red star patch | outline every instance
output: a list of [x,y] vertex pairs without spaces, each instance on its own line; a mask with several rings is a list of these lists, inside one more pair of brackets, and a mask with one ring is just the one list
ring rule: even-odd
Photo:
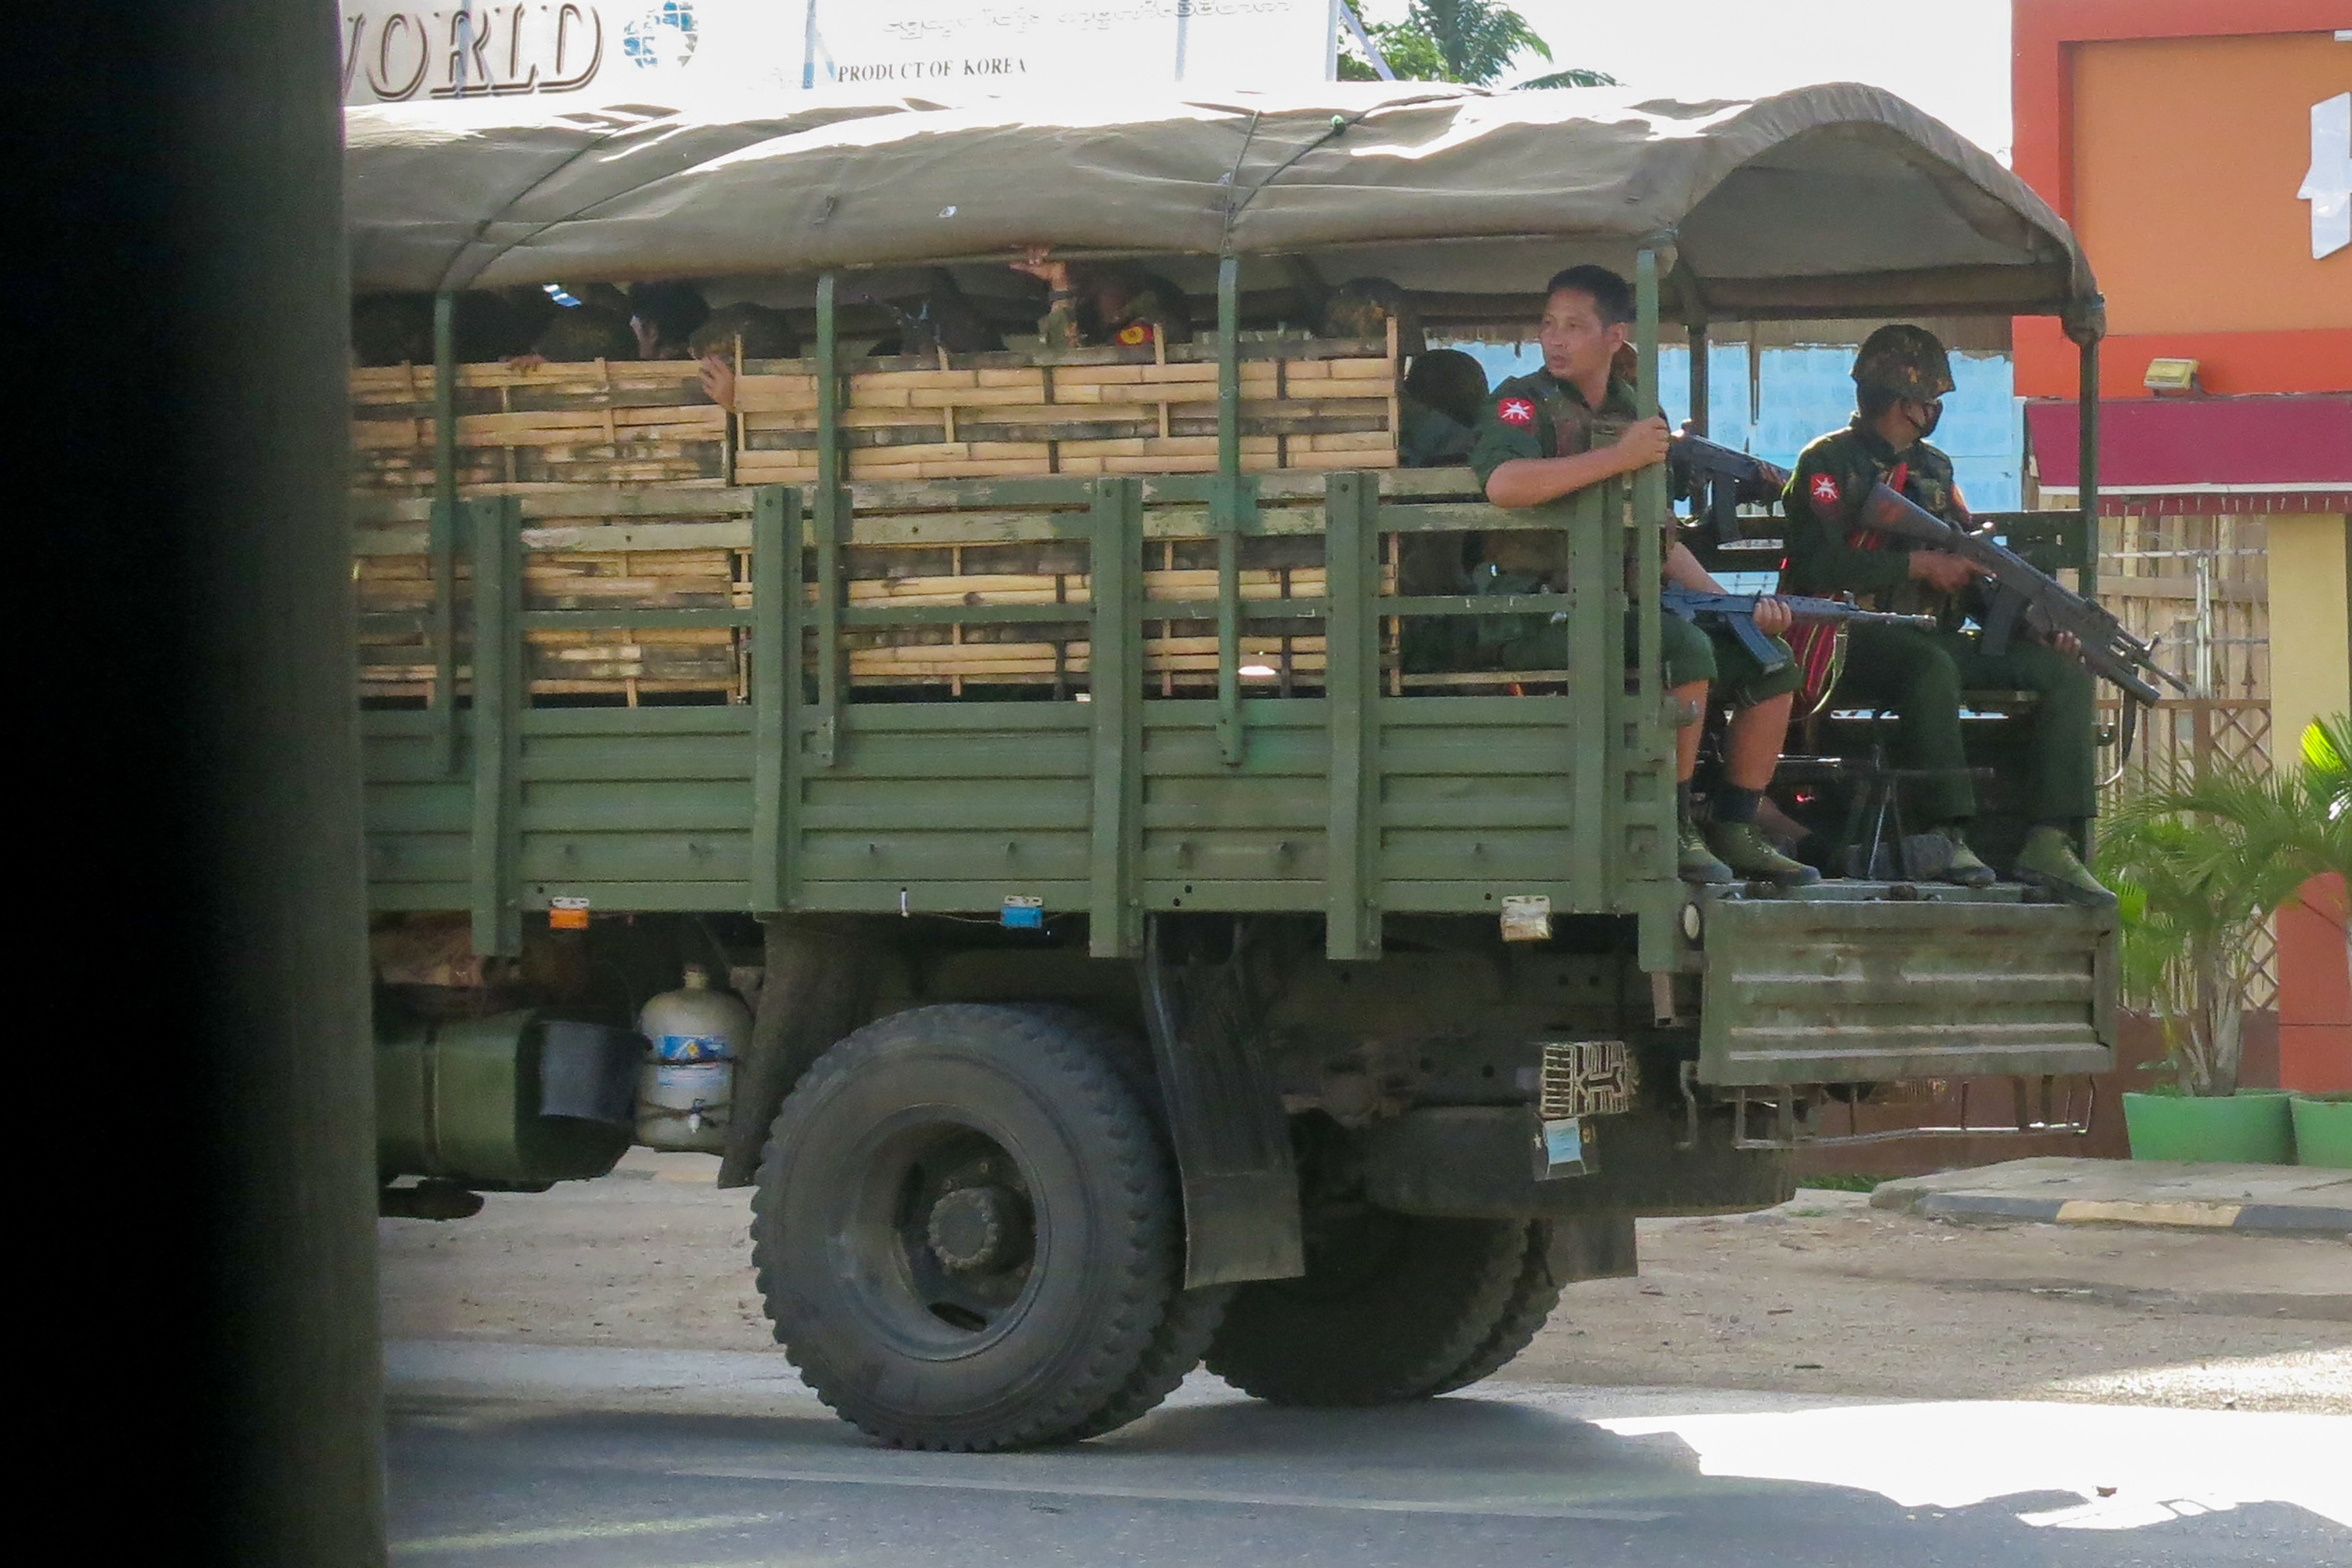
[[1832,505],[1838,503],[1841,498],[1840,487],[1833,476],[1826,472],[1815,474],[1811,481],[1810,491],[1811,500],[1818,504]]
[[1525,426],[1533,424],[1535,409],[1531,402],[1518,398],[1507,398],[1498,403],[1496,410],[1497,417],[1507,424]]

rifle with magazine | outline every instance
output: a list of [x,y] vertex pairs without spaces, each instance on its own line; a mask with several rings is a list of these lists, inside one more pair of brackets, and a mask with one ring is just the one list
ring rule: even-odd
[[1667,612],[1692,623],[1703,617],[1727,625],[1768,674],[1790,663],[1790,655],[1779,644],[1760,632],[1754,623],[1755,609],[1761,601],[1773,598],[1788,607],[1795,620],[1900,625],[1932,630],[1937,625],[1934,616],[1867,611],[1846,600],[1784,595],[1752,595],[1706,592],[1670,586],[1662,590],[1661,600]]
[[[2130,635],[2110,613],[2062,584],[1984,532],[1974,532],[1937,518],[1882,482],[1864,497],[1856,525],[1954,554],[1973,563],[1983,575],[1981,604],[1977,606],[1984,652],[1999,657],[2020,628],[2040,640],[2054,643],[2058,633],[2072,634],[2089,669],[2142,705],[2154,705],[2162,694],[2143,674],[2154,676],[2185,693],[2187,685],[2155,661],[2149,647]],[[1766,461],[1685,433],[1673,439],[1667,461],[1677,487],[1688,493],[1710,479],[1725,482],[1742,500],[1776,501],[1788,482],[1789,473]]]

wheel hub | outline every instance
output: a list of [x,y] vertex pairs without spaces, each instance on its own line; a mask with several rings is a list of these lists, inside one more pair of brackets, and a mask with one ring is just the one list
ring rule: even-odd
[[959,1272],[975,1272],[996,1267],[1007,1258],[1013,1224],[1013,1196],[995,1184],[958,1187],[940,1196],[931,1206],[925,1231],[929,1247],[944,1268]]

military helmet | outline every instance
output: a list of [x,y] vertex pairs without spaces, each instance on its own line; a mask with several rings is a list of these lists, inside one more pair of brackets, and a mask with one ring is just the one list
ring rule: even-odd
[[1859,393],[1877,392],[1922,402],[1929,402],[1955,389],[1946,348],[1933,333],[1914,325],[1896,324],[1881,327],[1871,334],[1859,350],[1851,373]]
[[1318,336],[1346,340],[1385,340],[1390,320],[1398,323],[1401,355],[1412,356],[1421,351],[1422,336],[1417,310],[1406,291],[1391,280],[1375,276],[1351,279],[1332,291],[1324,305],[1318,324]]

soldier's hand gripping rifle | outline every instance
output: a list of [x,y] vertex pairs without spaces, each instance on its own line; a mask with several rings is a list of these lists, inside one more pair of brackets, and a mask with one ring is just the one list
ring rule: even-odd
[[[2068,589],[1985,533],[1972,532],[1937,518],[1882,482],[1864,498],[1857,525],[1962,557],[1985,574],[1982,651],[1999,657],[2021,626],[2040,640],[2053,643],[2059,633],[2073,634],[2087,668],[2142,705],[2155,704],[2162,695],[2142,674],[2153,675],[2185,693],[2187,685],[2154,660],[2149,647],[2131,636],[2106,610]],[[1740,500],[1776,500],[1788,483],[1788,472],[1753,457],[1686,433],[1673,439],[1667,461],[1683,493],[1693,493],[1709,479],[1733,489]]]
[[1866,611],[1845,600],[1783,595],[1750,595],[1706,592],[1669,586],[1661,593],[1664,609],[1684,620],[1696,622],[1702,616],[1726,624],[1768,675],[1791,662],[1790,653],[1758,629],[1753,617],[1758,604],[1769,597],[1787,606],[1796,620],[1897,625],[1932,630],[1937,624],[1933,616]]

